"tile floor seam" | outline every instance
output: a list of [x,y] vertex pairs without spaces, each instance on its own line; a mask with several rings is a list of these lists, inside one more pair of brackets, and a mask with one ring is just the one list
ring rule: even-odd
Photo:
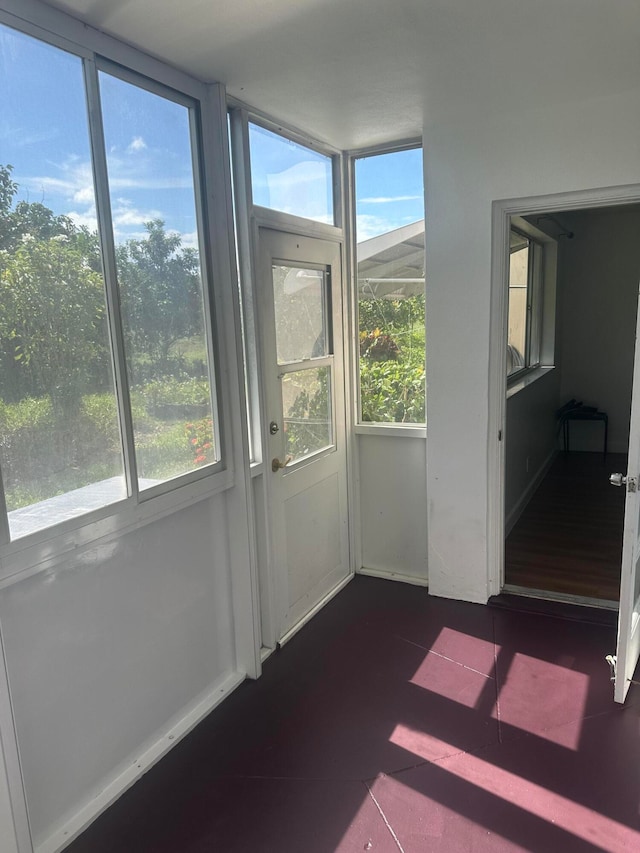
[[420,649],[428,653],[438,657],[479,675],[490,680],[493,680],[493,676],[487,674],[480,671],[461,662],[435,651],[415,642],[402,637],[398,635],[394,635],[396,639]]
[[500,710],[500,687],[498,679],[498,659],[496,637],[496,622],[495,615],[492,615],[493,652],[494,662],[494,679],[496,695],[495,700],[496,717],[498,734],[498,743],[502,743],[502,724]]
[[427,765],[433,765],[464,755],[477,755],[501,743],[498,741],[493,741],[481,745],[474,749],[463,750],[457,750],[451,753],[430,759],[425,759],[414,764],[394,770],[388,771],[381,771],[377,776],[370,779],[362,780],[366,785],[369,781],[373,781],[381,775],[384,775],[391,778],[396,776]]
[[[573,725],[580,720],[587,721],[612,714],[627,710],[627,706],[621,706],[618,708],[613,708],[581,717],[577,717],[531,732],[521,729],[517,725],[509,723],[504,724],[509,728],[518,729],[517,733],[507,739],[507,741],[499,740],[500,744],[506,743],[512,744],[532,738],[541,737],[545,734],[564,727]],[[475,753],[475,750],[469,750],[470,754]],[[485,748],[484,745],[478,748],[481,750]]]
[[363,784],[367,791],[369,796],[374,804],[400,852],[401,853],[405,853],[404,849],[398,837],[393,829],[382,808],[375,796],[371,788],[367,782],[363,780]]

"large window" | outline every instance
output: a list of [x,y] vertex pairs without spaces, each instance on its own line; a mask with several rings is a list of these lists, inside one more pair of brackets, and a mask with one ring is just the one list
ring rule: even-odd
[[508,309],[507,376],[513,376],[521,371],[540,365],[542,323],[541,325],[543,265],[543,248],[541,244],[512,227],[510,234]]
[[220,459],[212,380],[211,347],[201,261],[201,228],[194,150],[196,104],[159,88],[153,92],[106,72],[96,73],[94,64],[0,24],[0,75],[2,139],[0,170],[0,467],[6,512],[0,527],[12,540],[138,494],[166,490],[168,481],[185,474],[194,479]]
[[425,294],[424,205],[422,149],[417,148],[363,157],[355,159],[355,207],[356,217],[360,403],[361,422],[419,424],[425,422]]

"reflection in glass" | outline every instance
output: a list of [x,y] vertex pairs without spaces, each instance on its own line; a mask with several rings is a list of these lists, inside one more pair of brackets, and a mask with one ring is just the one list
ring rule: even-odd
[[327,355],[325,297],[325,275],[321,270],[277,265],[272,266],[272,276],[274,295],[277,359],[279,364],[311,358]]
[[121,297],[127,368],[130,383],[136,459],[141,490],[217,460],[205,325],[205,315],[198,243],[195,189],[192,161],[189,108],[101,72],[100,82],[119,288]]
[[252,191],[254,203],[260,206],[325,223],[333,224],[333,183],[331,158],[254,124],[250,123],[249,128]]
[[105,292],[96,222],[87,114],[81,59],[0,25],[0,76],[2,139],[0,186],[0,461],[12,540],[126,498],[126,489],[107,320]]
[[306,369],[284,374],[282,381],[283,418],[285,434],[285,452],[295,461],[332,445],[333,441],[330,371],[328,367]]

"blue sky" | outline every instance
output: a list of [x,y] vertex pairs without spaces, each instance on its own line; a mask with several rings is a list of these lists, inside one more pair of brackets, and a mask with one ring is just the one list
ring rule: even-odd
[[[14,165],[13,179],[19,184],[19,199],[41,202],[58,213],[64,213],[80,225],[96,229],[96,216],[81,59],[0,25],[0,163]],[[151,219],[163,218],[168,229],[180,233],[184,245],[196,245],[196,224],[187,108],[106,74],[99,74],[115,238],[117,242],[145,236],[144,223]],[[258,130],[251,141],[255,201],[324,221],[330,217],[331,182],[326,157]],[[423,217],[421,154],[420,150],[358,160],[356,170],[358,237],[359,241]]]

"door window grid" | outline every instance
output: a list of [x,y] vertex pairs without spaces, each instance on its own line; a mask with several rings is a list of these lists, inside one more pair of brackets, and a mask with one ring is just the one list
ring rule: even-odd
[[332,388],[332,368],[328,288],[329,276],[327,271],[311,267],[274,262],[272,269],[273,300],[274,306],[276,355],[279,372],[283,428],[285,436],[285,453],[294,462],[333,445]]

